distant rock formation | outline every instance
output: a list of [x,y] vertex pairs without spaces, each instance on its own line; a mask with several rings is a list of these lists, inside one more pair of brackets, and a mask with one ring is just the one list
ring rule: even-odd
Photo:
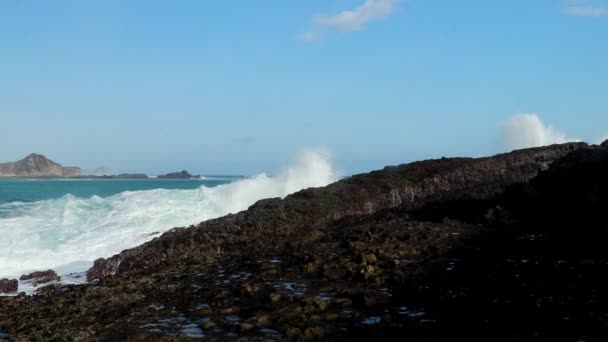
[[62,165],[51,160],[42,155],[33,153],[23,159],[16,162],[0,163],[0,177],[76,177],[81,175],[81,169],[78,167],[63,167]]
[[35,286],[51,282],[60,281],[61,279],[54,270],[47,270],[45,271],[39,271],[31,273],[27,275],[22,275],[18,280],[25,281],[29,281]]
[[180,172],[167,173],[169,174],[157,176],[160,179],[184,179],[201,178],[201,176],[199,175],[192,175],[188,172],[184,170]]

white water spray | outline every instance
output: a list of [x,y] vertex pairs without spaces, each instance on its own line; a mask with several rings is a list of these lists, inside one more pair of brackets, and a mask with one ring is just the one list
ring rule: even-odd
[[274,178],[264,174],[211,188],[203,186],[193,190],[171,190],[161,189],[142,191],[129,191],[104,198],[97,196],[81,199],[68,194],[60,198],[30,203],[15,202],[1,205],[2,211],[11,213],[8,217],[0,218],[0,277],[15,277],[34,270],[54,269],[59,273],[81,272],[89,268],[95,258],[111,256],[125,249],[137,246],[174,227],[185,226],[243,210],[260,199],[274,197],[283,197],[304,188],[324,186],[338,179],[327,154],[309,151],[301,154],[292,167]]

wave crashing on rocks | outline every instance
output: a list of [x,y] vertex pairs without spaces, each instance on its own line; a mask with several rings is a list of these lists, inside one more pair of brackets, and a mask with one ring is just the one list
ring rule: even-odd
[[305,188],[324,186],[337,180],[337,174],[331,164],[329,154],[316,151],[304,151],[297,157],[293,166],[275,176],[263,174],[215,187],[202,187],[192,190],[175,190],[161,189],[141,191],[129,191],[106,197],[93,196],[89,198],[79,198],[69,194],[57,199],[28,203],[16,202],[0,205],[0,260],[0,277],[16,277],[35,270],[54,269],[60,274],[81,272],[90,268],[96,258],[112,255],[150,240],[173,227],[186,226],[241,211],[263,198],[282,197]]

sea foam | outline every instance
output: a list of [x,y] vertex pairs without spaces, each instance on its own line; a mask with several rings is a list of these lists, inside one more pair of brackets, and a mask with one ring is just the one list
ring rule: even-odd
[[17,277],[22,274],[37,270],[54,269],[61,274],[82,272],[89,268],[96,258],[110,256],[143,243],[174,227],[186,226],[243,210],[260,199],[274,197],[283,197],[304,188],[324,186],[338,179],[326,153],[308,151],[301,154],[293,166],[275,177],[263,174],[215,187],[202,187],[192,190],[173,190],[161,189],[141,191],[128,191],[104,198],[97,196],[82,199],[68,194],[60,198],[30,203],[16,202],[0,205],[0,211],[10,214],[0,217],[0,277]]

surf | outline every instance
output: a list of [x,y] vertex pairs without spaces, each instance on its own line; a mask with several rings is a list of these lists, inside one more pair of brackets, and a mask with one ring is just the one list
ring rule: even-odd
[[275,176],[264,173],[213,187],[201,186],[192,190],[160,189],[122,192],[108,197],[95,196],[83,198],[68,194],[59,198],[27,203],[19,202],[0,204],[0,277],[18,277],[22,274],[37,270],[53,269],[63,275],[86,271],[97,258],[110,256],[146,242],[174,227],[183,227],[244,210],[260,199],[286,196],[304,188],[325,186],[337,180],[339,176],[332,165],[329,154],[316,151],[305,151],[298,156],[292,166]]

